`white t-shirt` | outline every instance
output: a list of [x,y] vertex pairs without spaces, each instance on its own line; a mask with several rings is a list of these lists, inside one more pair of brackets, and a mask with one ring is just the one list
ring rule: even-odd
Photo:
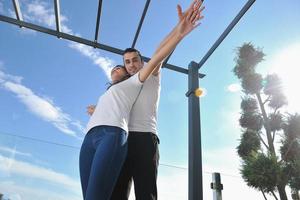
[[99,99],[96,108],[87,125],[86,132],[87,132],[91,129],[96,126],[104,125],[113,126],[119,127],[128,132],[128,123],[130,111],[140,91],[143,83],[139,81],[138,73],[128,79],[114,85],[109,88]]
[[152,75],[144,82],[143,87],[136,101],[131,110],[129,124],[129,131],[144,132],[151,132],[155,134],[157,134],[157,116],[158,104],[160,96],[160,78],[160,74],[156,76]]

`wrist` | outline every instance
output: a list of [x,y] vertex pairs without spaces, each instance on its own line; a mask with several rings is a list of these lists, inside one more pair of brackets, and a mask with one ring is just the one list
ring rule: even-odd
[[175,39],[180,41],[181,40],[185,37],[185,35],[179,31],[177,31],[175,35],[174,33],[174,37]]

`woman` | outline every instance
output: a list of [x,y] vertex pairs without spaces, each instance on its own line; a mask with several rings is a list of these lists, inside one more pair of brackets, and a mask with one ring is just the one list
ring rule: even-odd
[[112,69],[111,74],[112,83],[108,89],[100,98],[93,114],[87,126],[87,133],[83,142],[80,153],[80,172],[81,182],[84,199],[109,199],[110,193],[115,181],[114,176],[118,176],[121,167],[127,152],[127,124],[128,114],[133,103],[138,94],[142,84],[138,79],[138,76],[127,81],[123,81],[129,77],[127,72],[123,66],[118,65]]
[[[183,19],[179,22],[171,33],[171,35],[157,50],[147,64],[137,73],[131,77],[126,79],[126,74],[125,69],[120,67],[112,70],[112,75],[113,85],[100,97],[94,112],[87,126],[87,132],[81,148],[80,157],[80,172],[83,195],[85,200],[105,200],[109,199],[126,155],[127,149],[127,138],[129,114],[132,107],[142,87],[142,83],[149,77],[154,70],[174,49],[179,42],[191,31],[198,26],[197,22],[201,19],[200,14],[203,9],[190,9],[184,15]],[[194,1],[198,2],[199,0]]]

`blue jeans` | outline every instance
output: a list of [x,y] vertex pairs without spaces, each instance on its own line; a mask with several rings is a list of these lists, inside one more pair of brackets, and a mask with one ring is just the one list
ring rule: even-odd
[[114,187],[127,154],[127,133],[122,129],[118,127],[108,126],[98,126],[93,128],[86,134],[85,138],[81,147],[80,156],[80,173],[81,183],[83,194],[84,200],[108,200],[112,193]]

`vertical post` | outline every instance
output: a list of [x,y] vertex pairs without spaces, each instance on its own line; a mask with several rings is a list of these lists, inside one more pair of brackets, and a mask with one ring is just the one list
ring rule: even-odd
[[18,0],[13,0],[13,3],[15,10],[17,20],[23,21],[22,13],[21,12],[20,5]]
[[212,177],[211,189],[213,189],[213,200],[222,200],[222,195],[221,191],[223,190],[223,185],[221,183],[221,178],[220,173],[214,173],[213,172]]
[[61,32],[61,28],[60,17],[60,7],[59,0],[54,0],[55,15],[56,23],[56,30],[59,32]]
[[199,86],[198,74],[199,70],[199,64],[193,61],[189,64],[188,71],[188,91],[186,95],[188,98],[188,124],[189,128],[188,143],[189,147],[188,148],[188,169],[189,167],[188,174],[188,200],[203,200],[202,165],[201,140],[200,112],[199,96],[198,98],[194,92]]
[[97,42],[98,38],[99,27],[101,14],[102,8],[102,0],[99,0],[98,6],[97,17],[96,24],[95,39],[94,41]]

